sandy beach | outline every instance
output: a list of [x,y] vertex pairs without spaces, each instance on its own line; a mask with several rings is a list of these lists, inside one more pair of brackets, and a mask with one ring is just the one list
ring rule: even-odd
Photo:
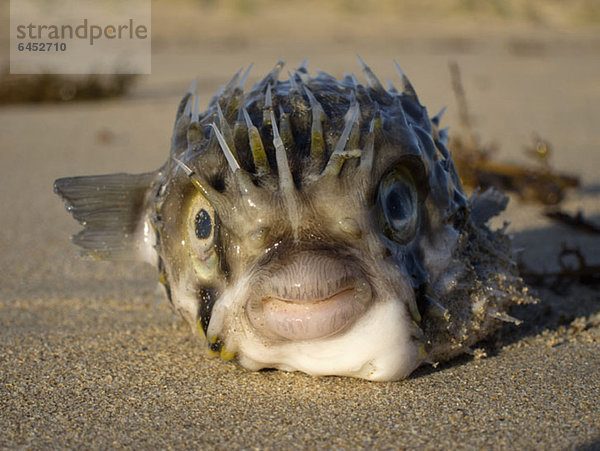
[[[582,209],[588,219],[600,224],[600,35],[597,27],[475,21],[457,18],[454,22],[404,21],[397,16],[342,12],[332,24],[328,14],[316,21],[306,34],[288,16],[289,29],[273,15],[252,12],[188,14],[188,9],[167,13],[162,3],[154,10],[152,75],[140,76],[131,91],[119,99],[57,104],[17,104],[0,106],[0,265],[0,448],[436,448],[599,449],[600,445],[600,300],[599,287],[572,282],[558,290],[536,288],[540,303],[513,311],[526,322],[518,328],[509,324],[471,354],[434,367],[422,367],[404,382],[376,383],[341,377],[318,378],[278,371],[248,372],[232,364],[209,358],[183,322],[172,313],[158,284],[155,270],[143,264],[82,261],[68,238],[79,229],[52,191],[52,182],[61,176],[154,170],[167,159],[174,114],[180,98],[196,75],[203,106],[239,67],[256,64],[248,82],[256,82],[281,58],[293,69],[308,57],[310,71],[324,70],[337,76],[361,70],[355,55],[360,54],[382,80],[398,81],[392,61],[399,61],[431,114],[448,105],[444,123],[458,133],[458,115],[448,71],[448,61],[459,63],[475,129],[483,142],[498,144],[497,160],[529,163],[523,152],[535,132],[552,144],[551,167],[580,177],[581,187],[568,193],[561,207],[572,214]],[[561,245],[579,246],[589,264],[600,265],[600,236],[578,231],[544,217],[542,205],[526,203],[513,196],[507,212],[496,224],[506,221],[526,264],[537,271],[557,270]]]

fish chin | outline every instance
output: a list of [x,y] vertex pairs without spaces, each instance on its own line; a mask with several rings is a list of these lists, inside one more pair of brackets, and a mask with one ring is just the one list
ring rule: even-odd
[[394,289],[376,284],[372,286],[358,268],[347,261],[308,253],[299,255],[286,265],[272,270],[268,279],[262,280],[260,275],[247,275],[225,291],[215,306],[208,330],[208,338],[218,337],[229,353],[235,353],[239,364],[251,370],[270,368],[292,371],[300,371],[313,375],[333,375],[357,377],[372,380],[395,380],[405,377],[423,362],[425,354],[418,327],[412,320],[407,310],[408,298],[415,295],[408,284],[396,285]]
[[274,341],[262,339],[251,332],[236,345],[239,364],[249,369],[275,368],[290,371],[301,371],[308,374],[321,376],[332,375],[356,377],[372,380],[384,381],[401,379],[407,376],[422,363],[425,356],[423,345],[413,335],[413,328],[402,302],[398,299],[374,302],[368,310],[343,332],[318,339]]

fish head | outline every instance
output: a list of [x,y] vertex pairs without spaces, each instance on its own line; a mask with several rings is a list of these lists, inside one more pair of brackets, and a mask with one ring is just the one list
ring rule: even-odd
[[[173,305],[205,339],[211,352],[227,360],[234,358],[247,369],[273,368],[302,371],[314,375],[343,375],[375,380],[392,380],[406,377],[423,362],[456,355],[497,325],[494,314],[505,310],[521,287],[508,261],[508,245],[502,233],[492,233],[483,223],[504,207],[506,199],[496,192],[480,196],[480,203],[466,197],[446,145],[446,131],[438,129],[438,117],[430,118],[404,75],[402,92],[384,89],[367,65],[363,66],[368,85],[362,86],[352,75],[339,80],[323,72],[312,78],[303,66],[285,81],[278,81],[280,65],[245,94],[240,73],[214,98],[207,110],[199,114],[191,91],[184,97],[177,112],[170,158],[161,169],[142,179],[130,241],[123,245],[156,265]],[[75,215],[84,206],[67,190],[68,183],[61,179],[54,188],[66,199]],[[142,231],[151,232],[142,245]],[[498,289],[486,296],[489,285]]]

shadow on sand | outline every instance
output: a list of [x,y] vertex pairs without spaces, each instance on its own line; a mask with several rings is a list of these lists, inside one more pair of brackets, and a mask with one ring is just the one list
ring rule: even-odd
[[[477,347],[484,348],[486,353],[490,357],[498,354],[503,347],[540,334],[545,331],[555,332],[562,328],[568,328],[575,319],[589,317],[600,312],[600,273],[596,272],[593,277],[582,279],[560,279],[548,276],[541,285],[529,285],[533,294],[539,301],[538,303],[512,307],[510,314],[523,322],[519,325],[506,323],[494,334],[478,343]],[[524,231],[514,235],[514,243],[519,247],[524,247],[524,255],[528,261],[539,264],[535,272],[552,272],[560,269],[558,257],[564,243],[580,247],[588,264],[597,267],[600,262],[600,235],[575,232],[560,225],[553,225],[548,227]],[[435,368],[431,366],[421,367],[412,374],[410,378],[417,378],[434,372],[468,363],[474,359],[474,355],[464,354],[446,362],[442,362]]]

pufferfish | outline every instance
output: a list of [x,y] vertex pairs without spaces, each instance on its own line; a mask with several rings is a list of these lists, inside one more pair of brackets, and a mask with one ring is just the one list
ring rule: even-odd
[[505,208],[508,199],[495,189],[467,197],[447,146],[447,130],[438,128],[441,114],[430,118],[406,76],[398,69],[403,89],[385,88],[367,65],[360,61],[367,84],[348,74],[340,80],[322,71],[312,77],[304,63],[281,82],[282,61],[248,92],[243,92],[249,70],[237,73],[214,97],[205,112],[199,113],[194,83],[177,109],[169,159],[155,172],[60,178],[53,187],[64,200],[68,210],[84,227],[72,240],[89,256],[102,259],[141,260],[156,266],[170,302],[207,344],[210,353],[238,363],[249,370],[269,368],[319,375],[341,375],[381,381],[403,379],[420,365],[453,358],[498,328],[502,320],[510,321],[509,308],[528,299],[527,289],[518,275],[505,230],[491,231],[486,222]]

